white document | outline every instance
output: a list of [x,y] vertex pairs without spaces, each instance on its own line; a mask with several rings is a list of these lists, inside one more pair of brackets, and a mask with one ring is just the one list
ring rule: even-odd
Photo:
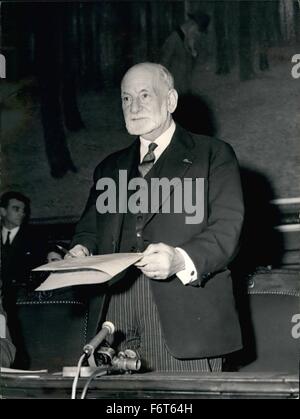
[[129,267],[134,264],[142,258],[142,253],[117,253],[115,254],[101,255],[78,258],[74,258],[53,262],[34,269],[33,271],[47,271],[52,273],[35,291],[47,291],[75,285],[100,284],[108,281],[118,274],[125,270]]
[[38,374],[44,374],[48,373],[48,371],[47,369],[41,370],[24,370],[7,368],[1,367],[0,369],[0,373],[7,374],[24,374],[28,376],[30,376]]

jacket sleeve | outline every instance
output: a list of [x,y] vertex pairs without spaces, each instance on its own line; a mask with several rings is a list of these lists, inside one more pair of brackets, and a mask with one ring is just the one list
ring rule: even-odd
[[227,269],[229,264],[235,256],[238,250],[240,235],[243,223],[244,213],[243,197],[238,163],[232,147],[225,143],[220,143],[219,148],[211,158],[209,176],[207,180],[207,197],[208,201],[207,208],[207,226],[201,233],[197,234],[189,241],[180,246],[189,256],[193,261],[197,269],[198,277],[191,285],[198,286],[202,285],[217,273]]
[[94,175],[94,183],[90,191],[89,197],[83,213],[76,227],[75,234],[73,238],[70,246],[72,247],[78,244],[85,246],[92,253],[96,253],[98,245],[97,244],[97,237],[96,214],[96,203],[97,197],[96,184],[97,180],[101,177],[101,170],[100,165],[96,169]]

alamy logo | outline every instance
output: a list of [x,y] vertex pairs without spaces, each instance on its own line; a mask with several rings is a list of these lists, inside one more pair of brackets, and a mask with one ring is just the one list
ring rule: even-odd
[[300,314],[295,314],[292,319],[292,323],[296,325],[292,327],[292,337],[295,339],[299,339],[300,337]]
[[113,214],[118,213],[125,213],[129,212],[133,214],[161,213],[165,214],[176,213],[186,213],[186,224],[199,224],[203,222],[204,216],[204,188],[205,182],[203,178],[175,178],[171,179],[165,178],[152,178],[148,183],[146,179],[140,177],[134,178],[128,182],[127,170],[120,170],[118,184],[111,178],[103,178],[99,179],[96,185],[96,189],[101,192],[96,202],[97,211],[101,214],[109,213]]
[[6,78],[6,60],[4,55],[2,54],[0,54],[0,78]]
[[299,79],[300,77],[300,54],[297,54],[292,57],[292,63],[296,63],[295,64],[292,69],[291,74],[292,72],[292,77],[295,79]]

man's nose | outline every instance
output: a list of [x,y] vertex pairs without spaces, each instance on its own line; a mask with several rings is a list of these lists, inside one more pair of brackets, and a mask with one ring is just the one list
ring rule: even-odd
[[134,99],[133,98],[131,105],[131,113],[138,113],[140,111],[141,107],[140,99],[138,98]]

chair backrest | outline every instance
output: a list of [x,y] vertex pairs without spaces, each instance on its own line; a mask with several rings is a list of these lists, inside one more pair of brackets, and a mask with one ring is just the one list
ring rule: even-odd
[[63,366],[70,366],[77,365],[82,349],[87,340],[88,319],[89,313],[88,301],[83,298],[72,288],[68,288],[51,292],[34,292],[18,298],[16,307],[17,311],[17,352],[18,356],[14,367],[18,368],[35,369],[47,369],[51,371],[57,371],[61,370]]
[[274,270],[270,271],[258,272],[249,279],[248,288],[241,312],[241,320],[244,338],[244,349],[234,356],[236,363],[240,365],[239,370],[253,372],[287,372],[297,374],[299,369],[299,353],[300,340],[293,337],[292,331],[294,324],[292,320],[295,315],[300,313],[300,272],[289,270]]

